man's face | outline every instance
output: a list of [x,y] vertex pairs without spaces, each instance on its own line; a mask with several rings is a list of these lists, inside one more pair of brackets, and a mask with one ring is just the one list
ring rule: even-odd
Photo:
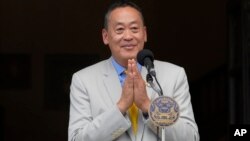
[[113,10],[110,14],[108,18],[108,29],[103,29],[102,35],[104,44],[109,45],[112,55],[117,62],[124,66],[128,65],[127,64],[127,60],[132,58],[136,59],[137,53],[141,50],[142,50],[144,46],[144,42],[148,41],[147,40],[146,28],[143,23],[142,18],[140,14],[136,9],[129,7],[123,7],[121,8],[117,8]]

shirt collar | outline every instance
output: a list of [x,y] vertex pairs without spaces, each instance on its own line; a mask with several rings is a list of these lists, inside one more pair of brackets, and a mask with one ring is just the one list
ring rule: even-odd
[[[122,74],[126,69],[126,68],[117,63],[115,59],[112,57],[111,56],[112,64],[114,67],[118,75]],[[137,62],[137,67],[140,72],[142,67],[139,63],[138,64]]]

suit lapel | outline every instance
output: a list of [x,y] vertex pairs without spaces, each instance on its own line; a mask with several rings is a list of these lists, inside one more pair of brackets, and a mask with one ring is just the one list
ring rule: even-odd
[[111,62],[111,58],[107,60],[107,65],[106,65],[107,67],[104,73],[104,77],[103,81],[106,88],[109,96],[111,99],[114,105],[115,104],[118,102],[118,101],[121,95],[122,90],[117,73]]

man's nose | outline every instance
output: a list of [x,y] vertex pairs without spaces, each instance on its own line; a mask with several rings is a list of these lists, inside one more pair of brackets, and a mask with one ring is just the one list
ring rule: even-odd
[[133,36],[131,31],[127,30],[124,32],[124,39],[127,40],[131,40]]

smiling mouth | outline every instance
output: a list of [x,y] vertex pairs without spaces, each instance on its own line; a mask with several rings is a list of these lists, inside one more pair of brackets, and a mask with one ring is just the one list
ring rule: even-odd
[[135,47],[135,45],[123,45],[122,48],[131,49]]

